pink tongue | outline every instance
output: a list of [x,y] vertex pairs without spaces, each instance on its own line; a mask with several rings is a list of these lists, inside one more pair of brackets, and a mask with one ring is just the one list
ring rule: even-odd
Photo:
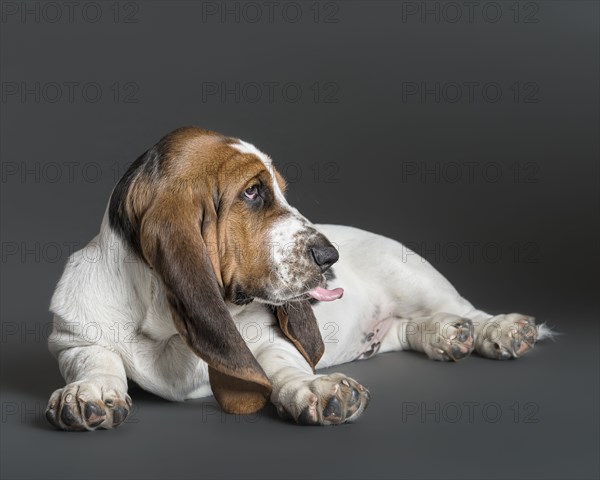
[[317,287],[307,292],[311,297],[317,300],[326,302],[336,300],[342,297],[344,292],[343,288],[336,288],[332,290],[328,290],[321,287]]

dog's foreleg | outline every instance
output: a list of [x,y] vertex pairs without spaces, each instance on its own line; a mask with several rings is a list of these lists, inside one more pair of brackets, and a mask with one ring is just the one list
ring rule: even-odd
[[115,428],[123,422],[131,411],[132,401],[127,392],[127,381],[124,365],[119,354],[102,346],[90,345],[86,346],[76,346],[52,352],[57,356],[61,373],[66,382],[66,386],[57,390],[51,395],[46,412],[46,419],[56,427],[65,430],[94,430],[98,428]]
[[367,389],[354,380],[340,373],[325,375],[315,374],[309,364],[293,345],[279,334],[276,334],[274,339],[263,343],[253,352],[262,367],[273,384],[271,399],[281,417],[302,424],[325,425],[342,423],[354,420],[360,416],[366,407],[369,399],[369,393]]

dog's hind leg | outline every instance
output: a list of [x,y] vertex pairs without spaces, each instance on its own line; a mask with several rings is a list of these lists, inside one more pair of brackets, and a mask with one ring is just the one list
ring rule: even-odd
[[442,361],[457,361],[470,355],[474,349],[474,329],[472,320],[453,314],[440,312],[430,316],[408,320],[402,319],[395,321],[383,340],[381,345],[380,352],[399,350],[410,350],[425,353],[430,359]]
[[[537,340],[552,336],[552,332],[544,325],[536,325],[532,317],[515,313],[494,316],[477,309],[457,291],[451,283],[426,260],[410,249],[396,241],[355,228],[325,225],[320,227],[330,240],[340,247],[340,260],[334,268],[339,277],[335,286],[348,287],[349,295],[362,296],[350,310],[362,311],[360,303],[367,305],[375,304],[393,323],[382,340],[377,339],[379,352],[398,350],[413,350],[426,353],[430,358],[437,360],[454,361],[467,356],[473,351],[482,356],[494,359],[507,359],[520,357],[531,349]],[[358,336],[373,326],[357,323],[362,328],[357,330]],[[347,323],[340,319],[337,323],[341,325]]]
[[505,314],[494,316],[475,309],[465,313],[463,309],[457,309],[457,313],[438,312],[432,315],[410,319],[396,320],[382,341],[380,352],[402,350],[410,350],[422,352],[432,359],[442,361],[457,361],[468,356],[473,352],[483,357],[500,360],[518,358],[530,351],[538,340],[552,337],[554,333],[544,324],[536,325],[533,317],[517,313]]

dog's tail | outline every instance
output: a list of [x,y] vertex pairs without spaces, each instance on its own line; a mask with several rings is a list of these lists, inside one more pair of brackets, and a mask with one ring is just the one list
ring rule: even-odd
[[543,323],[536,326],[538,335],[537,341],[541,341],[549,339],[555,340],[557,336],[562,335],[562,333],[557,332],[550,327],[545,323]]

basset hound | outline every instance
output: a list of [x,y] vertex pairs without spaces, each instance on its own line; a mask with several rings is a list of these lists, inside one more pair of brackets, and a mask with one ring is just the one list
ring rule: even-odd
[[172,131],[139,157],[114,188],[97,237],[70,257],[49,307],[54,315],[49,345],[67,385],[51,394],[46,413],[47,420],[58,429],[82,431],[116,427],[125,420],[131,409],[127,378],[162,398],[177,401],[214,395],[224,411],[242,415],[258,411],[270,400],[282,417],[300,424],[329,425],[357,420],[369,402],[369,390],[343,374],[321,375],[314,370],[370,357],[380,352],[416,350],[438,361],[458,361],[474,352],[493,359],[519,358],[551,331],[528,316],[516,313],[493,316],[475,308],[430,264],[394,240],[348,226],[314,225],[285,200],[286,185],[269,157],[249,143],[199,128],[187,127]]

